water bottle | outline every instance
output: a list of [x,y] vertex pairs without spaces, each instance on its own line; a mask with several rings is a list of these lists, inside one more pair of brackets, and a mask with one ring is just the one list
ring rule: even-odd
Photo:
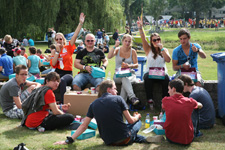
[[163,115],[162,111],[161,113],[160,111],[159,120],[161,120],[163,116]]
[[45,130],[45,128],[40,126],[38,126],[37,129],[39,132],[44,132]]
[[149,113],[147,113],[145,121],[145,128],[149,128],[150,126],[150,117]]
[[111,72],[109,71],[108,73],[107,80],[111,80]]

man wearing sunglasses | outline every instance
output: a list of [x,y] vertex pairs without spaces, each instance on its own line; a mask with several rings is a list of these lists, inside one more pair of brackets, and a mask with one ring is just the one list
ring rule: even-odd
[[[24,116],[22,108],[22,103],[30,94],[33,90],[33,89],[37,88],[41,86],[42,85],[36,82],[27,81],[28,69],[26,66],[22,65],[19,65],[15,67],[16,77],[11,79],[7,83],[3,85],[0,91],[0,102],[3,112],[7,117],[11,118],[15,118],[22,119]],[[28,88],[24,90],[24,88],[26,87]],[[22,92],[23,89],[24,91]]]
[[[91,83],[96,89],[96,91],[98,91],[98,87],[100,84],[104,79],[105,78],[93,78],[91,75],[92,70],[91,66],[95,67],[99,67],[103,69],[105,71],[107,64],[108,66],[108,61],[106,57],[105,56],[104,52],[96,48],[95,47],[95,36],[92,34],[87,34],[85,40],[85,42],[86,48],[78,52],[78,53],[74,62],[74,67],[78,69],[80,69],[80,73],[75,76],[72,83],[73,87],[74,90],[79,91],[83,88],[89,83]],[[101,64],[102,61],[102,66]]]
[[[180,40],[181,45],[180,45],[173,50],[172,59],[173,67],[174,71],[177,71],[184,67],[185,70],[189,70],[189,68],[195,68],[197,72],[197,82],[194,84],[197,86],[203,86],[204,82],[199,71],[198,70],[198,63],[197,65],[198,54],[201,58],[205,59],[206,58],[206,54],[205,53],[202,49],[200,45],[196,43],[191,43],[189,40],[191,39],[190,32],[188,29],[184,29],[184,28],[180,30],[178,34],[178,37]],[[189,63],[186,63],[187,62]],[[178,77],[178,74],[177,75]]]

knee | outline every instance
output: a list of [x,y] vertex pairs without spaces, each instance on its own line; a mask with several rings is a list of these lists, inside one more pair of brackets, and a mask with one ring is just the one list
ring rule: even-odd
[[75,84],[73,86],[73,90],[78,91],[82,90],[81,89],[80,87]]

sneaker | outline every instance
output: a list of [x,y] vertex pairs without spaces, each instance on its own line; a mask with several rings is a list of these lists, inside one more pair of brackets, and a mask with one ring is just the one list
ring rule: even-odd
[[163,135],[157,135],[155,136],[148,136],[146,139],[146,140],[148,143],[152,143],[163,142],[165,140]]
[[197,137],[204,136],[202,135],[204,134],[199,131],[196,135],[195,137]]
[[130,100],[132,104],[132,105],[136,105],[140,102],[137,97],[132,97],[134,98],[130,98],[132,99]]
[[151,99],[149,99],[148,102],[149,104],[153,104],[155,102]]

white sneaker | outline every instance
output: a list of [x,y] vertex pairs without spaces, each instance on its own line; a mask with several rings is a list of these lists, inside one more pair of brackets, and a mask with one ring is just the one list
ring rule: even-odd
[[163,135],[157,135],[155,136],[148,136],[146,139],[147,142],[150,143],[154,143],[161,142],[165,140]]

